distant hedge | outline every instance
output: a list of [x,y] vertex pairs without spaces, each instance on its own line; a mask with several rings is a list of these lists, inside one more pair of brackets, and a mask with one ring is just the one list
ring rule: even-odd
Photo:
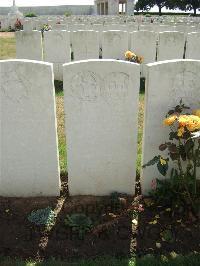
[[26,17],[37,17],[37,15],[33,13],[29,13],[24,16]]
[[[187,13],[183,12],[178,13],[170,12],[162,12],[162,15],[166,16],[170,15],[168,16],[189,16],[189,15],[193,16],[195,14],[191,13]],[[155,16],[159,16],[159,13],[157,12],[144,12],[146,11],[142,12],[138,12],[136,11],[133,13],[136,15],[145,15],[152,16],[150,15],[154,16],[157,15]],[[195,15],[200,17],[200,14]]]

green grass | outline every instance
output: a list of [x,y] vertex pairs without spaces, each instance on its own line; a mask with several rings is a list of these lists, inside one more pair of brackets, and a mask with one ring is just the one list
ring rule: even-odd
[[16,57],[15,39],[16,38],[5,38],[0,37],[0,60],[7,59],[12,59]]
[[154,257],[151,255],[147,255],[141,258],[133,258],[129,259],[123,258],[103,257],[99,258],[86,260],[82,260],[71,262],[60,261],[52,259],[48,261],[44,262],[25,261],[6,259],[4,258],[0,259],[0,265],[3,266],[199,266],[200,254],[193,254],[185,256],[180,255],[175,257],[169,256],[170,257],[162,256],[158,257]]

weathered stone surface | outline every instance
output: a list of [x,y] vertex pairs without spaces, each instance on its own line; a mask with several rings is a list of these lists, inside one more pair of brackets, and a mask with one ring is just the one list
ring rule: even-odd
[[192,32],[194,33],[189,33],[187,36],[186,54],[186,59],[194,59],[199,60],[200,58],[200,32]]
[[103,32],[102,39],[102,55],[103,59],[119,59],[123,60],[125,52],[128,50],[128,32],[124,31],[112,30],[114,31],[109,31]]
[[99,33],[95,31],[76,31],[72,33],[72,47],[74,55],[74,60],[76,61],[88,59],[99,59]]
[[15,33],[16,39],[16,58],[21,59],[25,59],[36,60],[40,61],[43,60],[42,45],[42,37],[41,32],[37,31],[18,31]]
[[63,70],[62,66],[63,64],[71,61],[71,57],[70,38],[70,32],[69,32],[65,30],[60,31],[55,30],[51,31],[44,32],[44,57],[45,61],[50,62],[54,64],[54,76],[56,80],[63,80]]
[[185,43],[185,35],[184,33],[173,31],[175,32],[169,32],[165,31],[167,32],[160,32],[159,35],[158,49],[157,56],[157,61],[169,60],[174,59],[183,59]]

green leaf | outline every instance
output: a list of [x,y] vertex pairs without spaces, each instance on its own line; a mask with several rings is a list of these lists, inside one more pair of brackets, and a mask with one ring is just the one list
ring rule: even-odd
[[195,150],[195,154],[196,166],[199,167],[200,167],[200,150],[198,149]]
[[144,168],[148,166],[154,165],[155,164],[160,160],[160,156],[155,156],[154,158],[147,163],[142,166]]
[[159,162],[157,164],[158,172],[159,170],[160,174],[163,174],[161,175],[166,176],[168,169],[168,161],[166,161],[166,164],[161,164],[160,159]]
[[169,138],[170,140],[174,140],[174,139],[178,140],[180,138],[177,136],[177,132],[170,132],[169,134]]

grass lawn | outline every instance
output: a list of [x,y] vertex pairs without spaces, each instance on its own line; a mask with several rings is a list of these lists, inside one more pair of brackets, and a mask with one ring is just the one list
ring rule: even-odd
[[10,59],[15,58],[16,54],[15,42],[15,38],[13,37],[8,37],[10,38],[5,37],[1,37],[0,35],[0,60],[6,59]]

